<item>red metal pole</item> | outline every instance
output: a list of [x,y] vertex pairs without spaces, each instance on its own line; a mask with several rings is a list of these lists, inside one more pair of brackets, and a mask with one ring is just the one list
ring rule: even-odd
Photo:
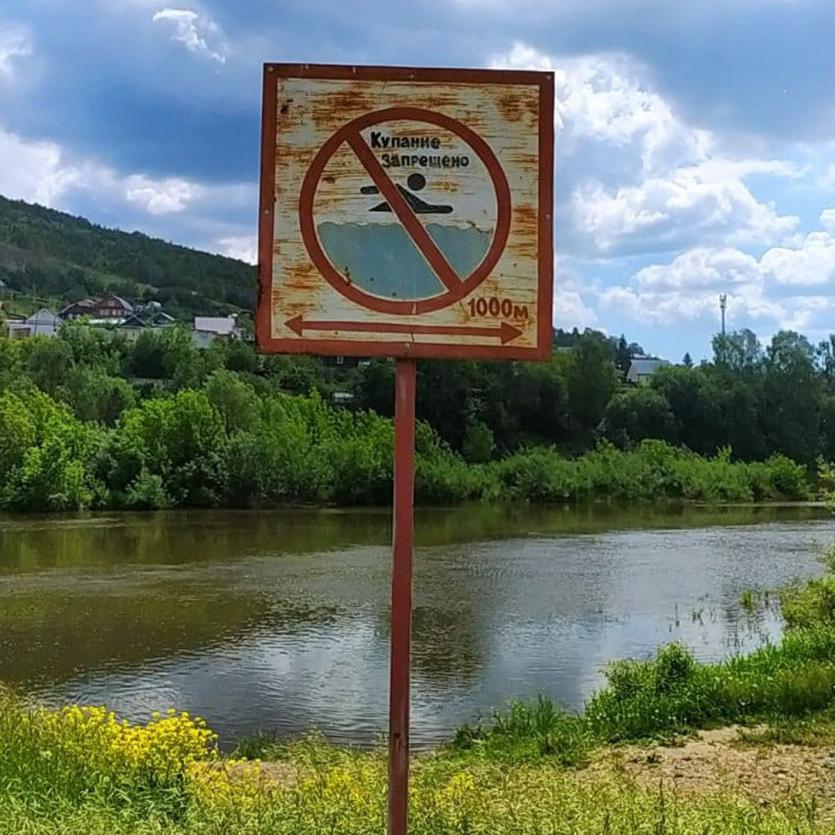
[[410,674],[412,563],[414,528],[414,469],[416,364],[414,359],[397,359],[396,366],[394,469],[392,593],[390,687],[388,835],[406,835],[408,804]]

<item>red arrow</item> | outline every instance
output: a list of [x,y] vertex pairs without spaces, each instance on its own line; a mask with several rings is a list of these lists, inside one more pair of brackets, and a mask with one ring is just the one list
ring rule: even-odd
[[298,315],[286,321],[285,325],[300,337],[307,330],[346,331],[376,333],[391,333],[498,337],[503,345],[513,340],[522,334],[521,330],[505,322],[498,326],[470,326],[418,325],[390,322],[367,322],[304,320],[303,315]]

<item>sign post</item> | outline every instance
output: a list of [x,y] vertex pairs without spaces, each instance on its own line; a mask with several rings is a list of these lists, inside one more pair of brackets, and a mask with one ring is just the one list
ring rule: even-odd
[[414,461],[416,374],[416,361],[411,359],[397,359],[395,373],[395,441],[393,515],[393,560],[392,571],[389,738],[389,795],[388,814],[390,835],[404,835],[407,831],[407,810],[409,755],[409,732],[412,569],[414,526],[413,502],[414,494]]
[[392,358],[396,359],[389,749],[389,835],[407,834],[416,377],[417,358],[542,360],[550,357],[552,340],[553,73],[536,72],[267,64],[264,69],[259,240],[259,296],[256,314],[256,341],[261,352]]

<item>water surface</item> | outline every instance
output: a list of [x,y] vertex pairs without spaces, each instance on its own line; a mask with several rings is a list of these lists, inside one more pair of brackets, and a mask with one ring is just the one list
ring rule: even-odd
[[[206,717],[227,743],[245,732],[268,726],[289,737],[317,727],[337,742],[372,743],[386,727],[390,513],[383,511],[174,512],[151,514],[0,517],[0,679],[51,703],[105,703],[136,720],[172,705]],[[688,643],[702,659],[717,659],[779,636],[780,622],[772,607],[750,618],[738,604],[744,589],[766,590],[822,572],[816,557],[835,537],[835,521],[813,508],[582,510],[478,506],[418,512],[414,594],[413,725],[417,745],[445,741],[454,728],[514,698],[546,693],[575,708],[601,683],[601,671],[612,658],[649,656],[659,644],[674,639]]]

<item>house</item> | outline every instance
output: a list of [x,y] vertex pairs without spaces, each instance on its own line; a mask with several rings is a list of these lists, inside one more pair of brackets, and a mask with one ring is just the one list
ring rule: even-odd
[[19,339],[40,335],[50,337],[55,336],[63,321],[56,315],[46,308],[41,308],[23,321],[17,321],[11,320],[7,322],[8,333],[10,338]]
[[175,325],[176,321],[173,317],[161,310],[158,309],[143,316],[145,323],[151,327],[156,328],[169,327]]
[[[140,334],[150,326],[149,324],[133,312],[114,326],[117,332],[125,335],[128,340],[133,341],[137,339]],[[108,324],[107,320],[97,320],[101,324]]]
[[[136,313],[132,313],[115,324],[115,331],[126,336],[131,341],[135,340],[144,330],[170,327],[176,323],[174,318],[160,310],[148,315],[140,315]],[[104,325],[112,324],[105,319],[93,321],[93,324]]]
[[669,361],[659,358],[643,356],[636,356],[632,358],[626,378],[627,383],[636,384],[643,384],[649,382],[659,368],[668,367],[672,364]]
[[236,316],[218,317],[194,316],[193,341],[197,348],[205,348],[217,339],[228,340],[239,337]]
[[135,312],[132,304],[124,299],[114,294],[106,293],[96,301],[91,316],[95,318],[104,319],[116,319],[123,320]]
[[93,299],[86,298],[70,304],[59,310],[58,315],[61,319],[68,321],[94,315],[96,303]]

